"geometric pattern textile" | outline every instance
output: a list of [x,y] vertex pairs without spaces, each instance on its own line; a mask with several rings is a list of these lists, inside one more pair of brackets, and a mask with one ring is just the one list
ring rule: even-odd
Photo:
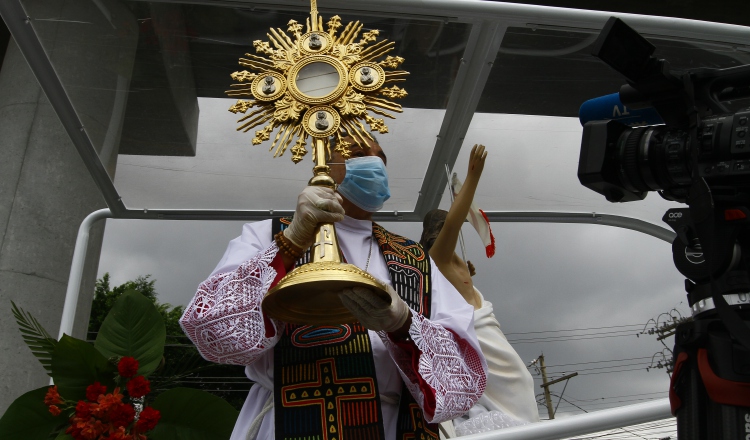
[[[384,430],[371,343],[367,329],[358,323],[327,326],[319,326],[286,324],[280,339],[274,347],[274,377],[275,435],[277,440],[384,440]],[[286,228],[291,218],[274,219],[272,226],[272,235]],[[309,259],[309,249],[297,264],[302,264]]]
[[[275,403],[275,427],[277,440],[313,438],[324,440],[376,440],[384,438],[381,408],[368,330],[359,324],[334,326],[309,326],[287,325],[274,353]],[[430,263],[425,253],[417,243],[388,232],[377,224],[373,224],[373,236],[378,242],[396,292],[412,309],[428,312],[431,299],[429,273]],[[397,439],[437,439],[436,431],[421,420],[422,411],[406,388],[403,388],[400,406],[418,410],[399,413]],[[292,220],[285,218],[273,222],[272,233],[283,230]],[[311,344],[302,345],[298,342],[302,333]],[[304,399],[300,389],[306,390]]]

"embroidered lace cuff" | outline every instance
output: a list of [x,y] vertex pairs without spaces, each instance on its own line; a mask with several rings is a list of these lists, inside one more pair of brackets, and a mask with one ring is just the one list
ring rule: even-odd
[[[276,276],[276,272],[270,265],[279,250],[276,244],[272,243],[270,247],[245,262],[233,271],[214,275],[202,283],[180,319],[180,323],[185,333],[194,343],[203,357],[212,362],[241,365],[250,365],[266,350],[274,346],[280,336],[280,332],[276,331],[273,337],[267,339],[261,306],[261,302]],[[274,327],[278,330],[279,324],[273,320]]]
[[[486,376],[482,367],[480,356],[468,343],[443,327],[430,321],[412,310],[412,324],[409,330],[410,336],[420,353],[411,354],[390,340],[385,332],[378,333],[395,362],[407,387],[421,407],[425,409],[425,393],[433,394],[435,401],[434,415],[425,410],[425,419],[430,423],[437,423],[455,418],[464,414],[478,401],[484,391],[486,384]],[[413,361],[412,355],[420,356],[417,363]],[[414,365],[418,365],[418,370],[414,372]],[[423,389],[426,385],[430,389]]]

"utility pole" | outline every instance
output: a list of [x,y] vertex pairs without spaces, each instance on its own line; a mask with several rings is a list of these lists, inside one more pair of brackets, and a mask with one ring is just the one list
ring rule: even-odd
[[[565,388],[567,385],[567,380],[578,375],[577,372],[569,374],[553,380],[549,381],[547,377],[546,367],[544,361],[544,356],[542,353],[538,358],[531,362],[528,366],[534,365],[538,362],[539,364],[538,368],[541,373],[543,382],[540,386],[544,389],[545,401],[550,421],[553,419],[557,407],[553,408],[549,388],[550,385],[563,381],[566,381]],[[560,400],[562,400],[562,393],[560,396]],[[563,392],[564,394],[565,389],[564,387]]]
[[544,361],[544,356],[543,354],[538,357],[543,382],[542,386],[544,390],[545,400],[548,411],[549,419],[554,419],[554,414],[548,382],[545,364]]
[[[672,349],[663,341],[676,333],[676,327],[693,319],[690,317],[682,317],[679,311],[675,307],[668,312],[662,313],[655,319],[650,319],[644,327],[643,331],[635,335],[639,337],[642,334],[657,335],[657,339],[665,348],[660,352],[655,353],[652,357],[651,365],[645,369],[648,371],[653,368],[666,368],[667,374],[671,377],[672,370],[674,362]],[[661,317],[666,317],[666,322],[661,323]],[[661,360],[656,361],[658,356],[661,356]],[[648,328],[652,323],[653,327]]]

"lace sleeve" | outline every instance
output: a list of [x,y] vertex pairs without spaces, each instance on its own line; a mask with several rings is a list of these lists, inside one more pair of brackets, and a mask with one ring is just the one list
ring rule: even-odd
[[[241,365],[250,365],[267,349],[273,347],[280,336],[277,330],[272,337],[267,335],[261,305],[262,300],[275,278],[276,272],[270,265],[279,249],[274,242],[270,247],[243,263],[233,271],[214,275],[202,283],[180,319],[180,323],[185,333],[196,346],[203,357],[212,362]],[[273,326],[279,327],[274,321]]]
[[412,325],[408,331],[414,343],[393,343],[384,331],[378,333],[395,362],[406,385],[412,395],[422,408],[428,423],[437,423],[459,417],[468,411],[480,398],[486,386],[486,376],[480,356],[468,343],[445,328],[412,311]]

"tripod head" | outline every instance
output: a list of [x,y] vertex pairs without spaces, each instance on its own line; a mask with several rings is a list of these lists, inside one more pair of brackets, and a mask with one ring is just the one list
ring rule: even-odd
[[[676,268],[686,277],[685,284],[688,302],[695,319],[717,315],[722,319],[736,322],[739,318],[736,312],[750,311],[750,203],[745,203],[744,196],[735,192],[729,197],[718,194],[713,198],[707,186],[703,189],[707,193],[688,202],[690,207],[670,209],[665,214],[662,220],[676,232],[677,236],[672,245],[673,259]],[[732,331],[731,322],[728,327],[735,338],[743,345],[743,334],[747,329],[738,328]],[[693,186],[691,192],[700,193],[702,188]],[[722,298],[727,305],[720,304]],[[696,213],[700,220],[696,222]]]

